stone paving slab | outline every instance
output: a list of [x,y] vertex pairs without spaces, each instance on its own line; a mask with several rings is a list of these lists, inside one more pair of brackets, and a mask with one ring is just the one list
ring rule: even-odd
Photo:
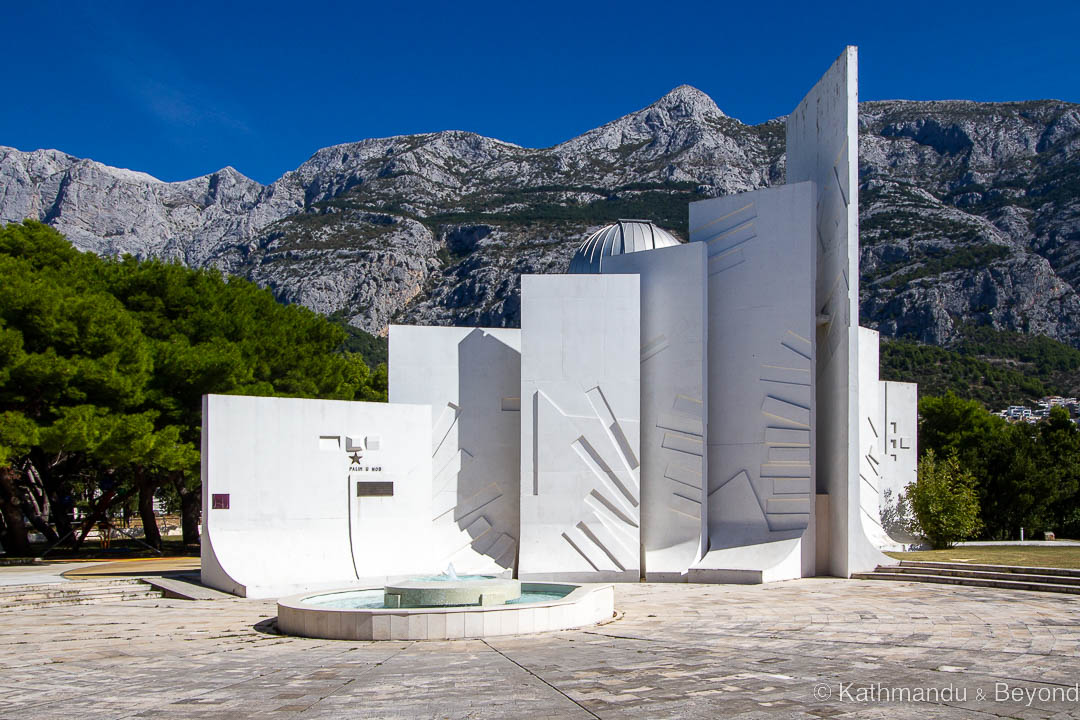
[[0,618],[0,717],[39,718],[719,718],[859,718],[1080,717],[1080,597],[907,583],[811,579],[762,586],[618,585],[616,599],[624,617],[599,628],[482,641],[358,643],[281,637],[268,631],[275,613],[274,602],[239,599],[208,601],[156,600],[20,611]]

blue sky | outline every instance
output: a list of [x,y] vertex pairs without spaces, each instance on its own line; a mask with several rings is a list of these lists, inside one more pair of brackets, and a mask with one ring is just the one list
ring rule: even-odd
[[0,144],[27,150],[48,147],[177,181],[231,166],[264,183],[301,164],[319,147],[371,137],[460,128],[532,147],[547,147],[646,105],[684,82],[707,92],[727,114],[752,124],[788,113],[847,43],[860,46],[860,98],[1011,100],[1054,98],[1080,103],[1080,2],[815,3],[811,2],[432,3],[226,2],[69,2],[0,0],[0,27],[4,27],[4,99],[0,105]]

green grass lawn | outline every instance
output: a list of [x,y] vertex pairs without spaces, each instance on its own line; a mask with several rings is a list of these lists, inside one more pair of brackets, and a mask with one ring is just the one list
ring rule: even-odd
[[1080,568],[1080,546],[963,546],[950,549],[904,552],[887,552],[888,556],[902,560],[913,560],[943,562],[963,562],[975,564],[1069,568]]

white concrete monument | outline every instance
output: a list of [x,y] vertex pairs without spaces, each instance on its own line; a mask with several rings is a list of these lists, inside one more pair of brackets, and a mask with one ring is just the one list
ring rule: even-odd
[[259,596],[437,572],[451,563],[460,571],[536,580],[762,582],[824,574],[844,577],[891,561],[878,550],[906,542],[895,521],[895,503],[916,472],[917,393],[914,385],[879,381],[878,333],[858,327],[858,166],[856,50],[848,47],[787,119],[787,185],[691,203],[689,244],[643,220],[620,220],[596,231],[579,247],[567,274],[521,277],[522,330],[393,326],[390,331],[390,404],[209,396],[203,408],[204,583],[241,594]]

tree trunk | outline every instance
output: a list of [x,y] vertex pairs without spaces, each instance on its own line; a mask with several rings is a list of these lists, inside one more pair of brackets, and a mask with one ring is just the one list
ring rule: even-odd
[[118,495],[115,485],[113,488],[105,491],[95,504],[93,508],[84,519],[79,532],[73,535],[73,549],[78,550],[93,527],[101,520],[105,519],[108,509],[114,504],[125,500],[133,493],[134,489],[130,488],[123,493]]
[[48,521],[50,510],[50,504],[44,483],[32,464],[28,463],[21,474],[22,485],[25,490],[21,495],[21,506],[25,515],[36,530],[44,535],[47,541],[51,544],[58,541],[59,537]]
[[184,474],[178,471],[172,475],[173,482],[181,501],[181,527],[185,546],[198,545],[200,541],[198,529],[201,511],[201,487],[190,488],[186,486]]
[[56,467],[69,456],[62,453],[57,455],[45,453],[36,448],[31,451],[27,472],[37,478],[44,490],[48,506],[47,516],[59,538],[74,537],[72,518],[73,503],[69,494],[71,489],[64,477],[69,473],[57,472]]
[[6,552],[6,548],[8,545],[7,534],[8,536],[6,521],[2,512],[0,512],[0,552]]
[[15,468],[0,468],[0,511],[3,515],[6,528],[4,549],[9,556],[28,557],[32,555],[22,510],[15,484],[19,473]]
[[69,513],[70,509],[63,501],[60,495],[56,492],[50,492],[50,519],[56,529],[57,535],[61,538],[65,538],[73,536],[73,527]]
[[139,513],[142,521],[144,533],[144,542],[154,548],[160,550],[162,545],[161,537],[153,507],[154,492],[156,488],[155,484],[145,476],[144,469],[139,466],[136,470],[136,481],[138,485],[138,501]]
[[185,545],[200,545],[199,526],[201,511],[201,499],[199,491],[188,491],[182,498],[182,525],[183,541]]

